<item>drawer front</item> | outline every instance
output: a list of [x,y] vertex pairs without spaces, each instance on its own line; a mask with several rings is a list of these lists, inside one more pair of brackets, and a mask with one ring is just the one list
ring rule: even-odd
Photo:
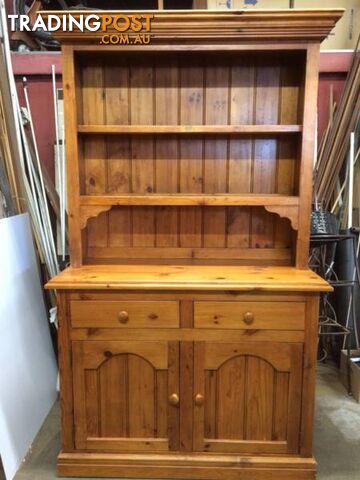
[[242,329],[291,330],[303,330],[305,325],[305,303],[299,302],[211,302],[195,302],[194,307],[194,328]]
[[154,301],[71,301],[71,317],[72,327],[79,328],[89,328],[93,327],[100,328],[179,328],[179,304],[175,301],[166,301],[162,302]]

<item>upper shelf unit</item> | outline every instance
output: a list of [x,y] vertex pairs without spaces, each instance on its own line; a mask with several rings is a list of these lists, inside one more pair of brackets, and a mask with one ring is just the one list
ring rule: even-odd
[[234,209],[244,212],[247,207],[261,208],[265,220],[259,220],[259,229],[268,229],[265,210],[288,218],[296,231],[299,223],[299,183],[301,140],[303,124],[303,97],[306,50],[268,52],[256,50],[245,52],[224,52],[217,54],[206,52],[178,52],[140,55],[135,53],[114,51],[104,56],[101,52],[75,51],[77,93],[77,140],[79,157],[81,226],[85,229],[88,219],[108,210],[123,211],[129,206],[137,212],[143,208],[170,207],[175,216],[177,206],[190,212],[191,208],[216,207],[216,216],[228,208],[227,217],[234,216]]
[[151,30],[152,40],[150,45],[99,45],[103,32],[53,32],[61,41],[65,60],[63,71],[66,124],[66,142],[69,171],[69,230],[73,265],[105,261],[181,261],[208,260],[248,262],[267,258],[268,264],[306,266],[307,258],[311,196],[311,173],[316,123],[315,107],[317,94],[319,42],[325,38],[343,12],[335,10],[280,11],[270,12],[245,10],[233,12],[155,12]]

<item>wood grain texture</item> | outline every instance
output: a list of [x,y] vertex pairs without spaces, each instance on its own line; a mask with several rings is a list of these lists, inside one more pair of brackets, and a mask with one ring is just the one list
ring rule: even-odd
[[[303,330],[305,326],[305,304],[298,303],[288,304],[271,302],[195,302],[194,326],[197,328],[234,329],[273,329],[296,330]],[[249,313],[251,316],[250,321],[246,320]]]
[[[99,376],[97,371],[91,370],[93,371],[85,371],[85,390],[88,394],[85,399],[86,417],[86,430],[91,437],[100,437],[100,428],[104,426],[99,414],[100,413],[98,408],[99,392],[100,385],[99,382]],[[125,429],[121,429],[119,436],[125,436],[126,434]],[[126,409],[124,409],[124,405],[122,405],[122,412],[126,412]],[[115,380],[115,384],[118,385],[118,376]],[[120,428],[123,426],[123,422],[120,423]],[[119,424],[115,425],[118,426]]]
[[222,267],[220,275],[218,266],[204,266],[200,269],[196,266],[126,265],[104,265],[96,266],[90,265],[79,268],[68,268],[47,283],[46,288],[67,289],[79,290],[86,289],[102,290],[107,289],[133,289],[188,290],[191,284],[191,290],[246,290],[289,292],[301,292],[332,291],[330,285],[311,270],[301,270],[291,267],[238,267],[226,266]]
[[[169,343],[168,370],[169,372],[168,379],[168,397],[174,393],[180,396],[180,347],[179,342],[171,341]],[[180,451],[180,411],[179,406],[168,406],[168,415],[167,419],[168,423],[168,430],[167,428],[169,443],[169,451]]]
[[[130,69],[130,99],[131,105],[130,120],[131,124],[152,124],[154,121],[154,101],[153,92],[154,72],[151,64],[148,64],[143,67],[132,65]],[[132,186],[131,191],[135,193],[150,193],[154,191],[154,139],[142,137],[139,139],[132,139],[131,150],[132,148]],[[133,245],[141,247],[146,246],[153,246],[155,242],[154,228],[155,217],[152,208],[140,208],[133,212],[132,222],[133,234]]]
[[[85,122],[92,122],[97,121],[103,125],[105,121],[104,86],[104,71],[102,63],[91,62],[82,66],[81,74],[82,78],[82,115]],[[83,181],[86,194],[100,194],[107,190],[107,176],[106,147],[105,138],[102,136],[90,139],[83,144],[83,167],[85,178]],[[88,247],[106,247],[108,240],[108,217],[105,215],[98,218],[97,222],[91,222],[88,233],[87,242]]]
[[271,440],[272,436],[272,418],[274,407],[272,402],[274,385],[274,370],[271,365],[260,358],[252,357],[248,357],[247,362],[246,391],[245,410],[246,408],[246,423],[245,428],[246,434],[246,438],[252,440]]
[[79,69],[75,67],[73,48],[70,46],[62,45],[63,67],[64,105],[64,114],[67,119],[65,123],[67,170],[67,190],[69,198],[68,207],[69,229],[69,243],[71,251],[71,261],[74,266],[81,266],[83,257],[83,249],[81,231],[79,223],[80,210],[79,207],[79,196],[81,189],[81,183],[80,175],[83,169],[81,165],[82,154],[77,141],[77,133],[76,135],[77,124],[82,112],[78,110],[77,105],[82,103],[82,96],[80,84],[80,74]]
[[[278,64],[273,64],[266,58],[259,58],[258,61],[262,68],[257,67],[256,83],[256,92],[255,119],[257,123],[278,123],[279,96],[280,68]],[[277,149],[277,142],[272,139],[256,139],[254,143],[253,186],[253,192],[258,193],[274,193],[276,190],[275,177],[276,179]],[[252,219],[252,244],[260,247],[271,248],[274,244],[274,225],[271,219],[263,211],[255,210]]]
[[[280,462],[270,466],[264,459],[261,463],[253,465],[252,457],[243,456],[237,467],[233,467],[233,459],[224,463],[221,459],[211,465],[199,466],[197,459],[187,465],[182,465],[173,458],[173,464],[159,464],[156,458],[151,462],[141,463],[142,457],[136,457],[137,464],[131,463],[126,459],[122,461],[122,457],[110,457],[105,454],[100,455],[100,459],[94,460],[88,453],[81,456],[60,456],[58,471],[61,476],[77,476],[90,477],[94,476],[109,477],[144,478],[147,474],[153,478],[193,478],[201,480],[217,480],[226,476],[230,480],[237,480],[240,475],[243,480],[271,480],[275,478],[281,480],[315,480],[316,472],[316,465],[314,460],[304,468],[301,460],[296,459],[287,466],[282,466]],[[286,461],[292,458],[286,456]]]
[[[169,124],[174,125],[178,124],[179,97],[178,93],[179,71],[176,59],[165,64],[163,62],[155,67],[155,120],[156,126]],[[167,195],[172,192],[176,193],[178,189],[179,168],[178,161],[178,154],[179,150],[178,141],[176,136],[164,137],[156,137],[155,164],[155,188],[156,192],[163,193]],[[156,209],[156,245],[160,247],[176,247],[178,244],[178,210],[173,208],[168,208]]]
[[86,397],[90,400],[93,394],[98,393],[95,397],[95,401],[100,402],[100,410],[99,414],[101,423],[101,430],[100,435],[92,435],[88,432],[89,437],[129,437],[128,411],[129,407],[127,394],[128,388],[128,377],[127,373],[129,366],[129,358],[127,354],[122,354],[111,358],[102,365],[98,371],[94,370],[89,370],[98,376],[99,388],[100,391],[95,392],[87,390],[87,386],[85,384],[86,392]]
[[277,372],[275,381],[274,402],[273,430],[273,436],[274,440],[285,440],[287,437],[287,425],[289,402],[288,394],[289,390],[289,374],[284,372]]
[[164,247],[160,248],[156,247],[113,247],[109,248],[97,247],[90,247],[87,260],[87,264],[92,265],[113,265],[118,263],[124,265],[178,265],[197,265],[201,266],[210,265],[224,266],[245,265],[257,266],[261,267],[268,266],[287,266],[291,265],[291,250],[286,248],[267,249],[245,248],[202,248]]
[[[205,112],[204,119],[205,124],[223,124],[228,122],[229,112],[229,79],[230,71],[228,67],[223,65],[216,65],[212,66],[207,66],[204,71],[204,80],[206,96],[204,105]],[[204,175],[203,184],[203,192],[213,194],[223,191],[227,191],[227,178],[228,162],[227,158],[228,146],[228,140],[223,138],[210,138],[205,140],[205,144],[203,168]],[[204,210],[203,223],[204,238],[203,247],[226,247],[226,210],[222,208],[209,208]]]
[[[229,120],[232,125],[240,122],[244,124],[250,124],[254,122],[255,67],[251,62],[244,63],[244,65],[239,66],[235,65],[231,67],[230,78],[231,93],[230,104],[230,115]],[[229,143],[228,188],[229,193],[239,192],[250,193],[252,190],[252,170],[253,148],[253,139],[234,139],[230,138]],[[250,226],[251,210],[249,209],[230,208],[228,211],[228,218],[229,218],[227,243],[228,247],[249,247],[251,230]]]
[[181,291],[167,291],[145,290],[140,289],[136,292],[127,290],[112,291],[106,290],[102,291],[92,289],[88,290],[74,290],[68,294],[69,300],[95,300],[122,301],[126,300],[159,301],[177,301],[186,300],[190,302],[197,301],[232,301],[236,300],[241,301],[261,301],[302,302],[308,301],[309,293],[288,292],[284,293],[278,292],[265,292],[249,291],[237,292],[232,290],[228,290],[215,292],[207,291],[203,292],[199,291],[196,292],[188,290]]
[[67,294],[64,292],[58,295],[57,303],[59,328],[58,331],[58,347],[59,365],[60,387],[61,427],[61,448],[65,451],[69,452],[74,450],[74,428],[73,384],[72,359],[70,329],[71,318],[69,314],[67,299]]
[[302,402],[301,397],[303,377],[303,355],[304,353],[302,345],[291,345],[291,360],[292,364],[291,367],[292,374],[289,379],[288,417],[289,421],[287,426],[288,450],[289,453],[299,452],[300,440],[301,436],[299,434],[300,430],[301,408],[301,404]]
[[216,438],[240,440],[244,438],[245,404],[245,383],[246,361],[245,357],[236,357],[231,362],[227,362],[222,365],[217,372],[217,409],[215,417],[217,425],[216,432]]
[[224,134],[233,135],[279,134],[290,133],[297,133],[302,131],[302,126],[297,124],[238,124],[230,125],[216,124],[217,119],[214,119],[214,124],[202,125],[165,125],[151,125],[149,126],[140,124],[138,125],[101,125],[91,124],[78,126],[78,132],[86,134],[112,134],[116,135],[137,134],[154,134],[158,135],[167,134],[201,134],[224,135]]
[[[192,66],[189,68],[182,68],[180,75],[180,123],[186,125],[203,122],[204,89],[203,91],[204,73],[202,66]],[[202,193],[203,189],[203,141],[200,139],[190,141],[188,137],[184,137],[179,140],[180,156],[179,170],[180,180],[180,193]],[[202,217],[202,211],[194,208],[180,209],[180,247],[202,247],[201,231]]]
[[318,327],[319,303],[319,297],[310,298],[307,304],[306,323],[306,335],[304,347],[303,383],[302,394],[301,429],[301,435],[300,439],[301,447],[300,451],[302,456],[309,457],[312,455],[314,413],[315,407],[314,403],[316,378],[315,374],[317,359]]
[[137,438],[146,437],[155,437],[155,422],[156,418],[155,413],[155,373],[153,367],[142,359],[137,356],[129,356],[128,374],[129,382],[129,388],[128,395],[131,400],[129,403],[129,436]]
[[318,82],[319,44],[312,44],[307,47],[306,66],[303,105],[303,118],[304,130],[302,135],[301,160],[299,188],[301,199],[299,210],[299,222],[300,228],[297,240],[296,257],[296,266],[299,268],[305,268],[308,263],[310,227],[310,218],[309,213],[311,208],[312,196],[312,169],[315,151],[316,108]]
[[[193,378],[193,383],[192,400],[194,405],[193,416],[193,452],[200,452],[204,450],[204,444],[205,434],[207,423],[205,419],[205,409],[208,404],[208,397],[205,398],[206,391],[205,388],[205,342],[197,341],[194,346]],[[204,398],[204,402],[196,405],[194,401],[196,395],[200,395]],[[211,419],[213,423],[213,434],[215,435],[216,429],[215,422],[217,421],[215,416]],[[216,390],[212,392],[216,397]]]
[[173,329],[155,329],[151,330],[135,329],[110,329],[94,328],[82,329],[78,328],[71,331],[71,340],[121,340],[125,339],[132,340],[137,339],[147,341],[165,340],[182,341],[216,341],[220,335],[223,340],[227,342],[235,341],[246,342],[253,344],[257,342],[278,342],[299,343],[304,341],[305,336],[304,331],[263,330],[238,330],[192,329],[182,328],[181,330]]
[[[129,85],[130,81],[129,74],[129,66],[124,58],[120,65],[115,65],[105,61],[103,68],[105,104],[105,123],[108,125],[114,123],[124,125],[129,123],[130,111],[130,102],[131,104]],[[114,194],[129,193],[131,190],[131,141],[130,137],[124,137],[117,139],[105,136],[106,148],[107,178],[107,194]],[[108,224],[108,242],[107,246],[127,246],[131,245],[131,211],[127,208],[112,210],[106,215]]]
[[180,418],[179,427],[180,451],[185,451],[189,452],[193,451],[193,400],[191,392],[193,391],[194,385],[193,367],[194,361],[194,346],[192,342],[180,342],[180,371],[179,375],[181,380],[180,385]]
[[[73,328],[95,327],[102,328],[179,328],[179,306],[177,302],[142,302],[136,301],[114,302],[104,301],[73,301],[70,306],[71,316],[71,323]],[[123,319],[120,314],[126,314]]]
[[270,206],[279,207],[283,206],[287,207],[299,205],[299,197],[294,196],[280,195],[271,193],[265,194],[215,194],[211,195],[207,194],[200,194],[198,195],[190,193],[191,194],[167,194],[138,195],[134,194],[126,195],[108,195],[104,196],[88,195],[80,197],[81,205],[95,206],[98,205],[130,205],[135,206],[144,205],[167,206],[177,206],[182,205],[191,206],[195,205],[206,206],[227,206],[231,205],[242,206]]
[[[224,50],[226,43],[240,44],[245,41],[252,42],[250,48],[256,48],[252,45],[260,40],[273,43],[295,41],[297,44],[306,40],[312,40],[320,42],[325,39],[345,10],[340,9],[321,9],[288,11],[284,10],[275,10],[269,11],[250,9],[235,11],[203,11],[199,14],[191,11],[181,12],[175,12],[157,11],[151,22],[151,31],[154,36],[155,45],[159,44],[167,47],[179,44],[184,47],[187,43],[204,44],[209,50],[209,43],[218,41]],[[75,27],[73,31],[55,31],[55,38],[66,41],[74,41],[79,44],[88,43],[98,43],[103,34],[103,30],[92,32],[86,31],[79,34],[79,30]],[[115,11],[107,11],[101,15],[114,17],[119,13]],[[45,11],[41,13],[44,18],[55,12]],[[108,34],[119,33],[115,28],[109,28]],[[78,13],[70,10],[71,14],[77,18]],[[134,16],[139,12],[131,12],[127,14]],[[141,13],[153,14],[154,11]],[[275,22],[277,28],[272,28]],[[117,44],[116,49],[122,48]],[[132,44],[131,49],[137,48]],[[103,50],[104,45],[100,45]]]

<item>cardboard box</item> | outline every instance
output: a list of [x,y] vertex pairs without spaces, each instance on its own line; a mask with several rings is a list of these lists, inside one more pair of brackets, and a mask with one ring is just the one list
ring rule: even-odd
[[239,9],[243,9],[248,8],[252,9],[255,8],[266,9],[270,9],[289,8],[289,0],[274,0],[270,1],[258,0],[207,0],[207,8],[213,10]]
[[[360,362],[355,362],[350,359],[350,368],[351,388],[352,394],[355,400],[360,403]],[[347,363],[348,357],[347,350],[342,350],[340,360],[340,378],[342,382],[346,389],[348,389],[348,376]],[[358,350],[351,350],[351,359],[356,358],[360,358],[360,349]]]
[[360,32],[360,0],[328,0],[325,2],[315,2],[312,0],[295,0],[295,8],[345,8],[345,13],[341,20],[338,22],[333,31],[321,45],[321,50],[344,49],[354,49]]
[[[294,8],[298,9],[335,8],[345,8],[345,12],[343,17],[337,24],[333,31],[321,45],[321,50],[354,49],[360,30],[360,0],[328,0],[325,2],[314,2],[314,0],[294,0]],[[289,9],[290,5],[290,0],[207,0],[207,8],[214,10],[239,9]]]

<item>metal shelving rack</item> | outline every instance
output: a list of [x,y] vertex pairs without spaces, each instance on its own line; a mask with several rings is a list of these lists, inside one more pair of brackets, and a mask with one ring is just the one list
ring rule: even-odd
[[[354,321],[356,317],[355,286],[360,286],[360,277],[359,268],[357,260],[357,242],[359,232],[355,229],[351,229],[349,233],[329,234],[321,234],[311,235],[310,245],[311,249],[310,262],[310,267],[332,285],[334,289],[341,288],[350,288],[350,302],[348,316],[350,313]],[[348,365],[347,377],[348,379],[348,393],[351,394],[350,362],[351,352],[351,334],[356,332],[352,325],[343,325],[338,322],[336,312],[329,299],[330,292],[321,293],[320,301],[319,324],[319,347],[325,353],[321,359],[324,360],[328,357],[328,343],[333,336],[343,336],[344,340],[344,346],[347,351]],[[352,252],[355,268],[353,278],[347,279],[339,279],[334,269],[335,257],[336,251],[339,243],[344,241],[351,241],[352,245]]]

